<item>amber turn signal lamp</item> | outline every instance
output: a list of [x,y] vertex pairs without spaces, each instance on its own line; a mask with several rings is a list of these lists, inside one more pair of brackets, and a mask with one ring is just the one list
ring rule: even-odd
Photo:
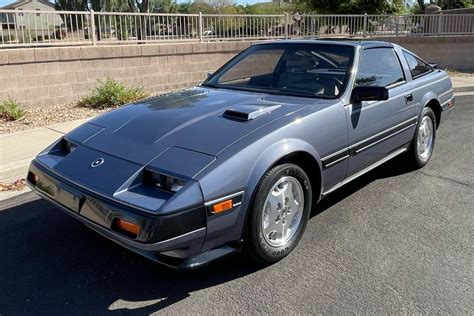
[[115,229],[127,234],[131,237],[136,238],[138,235],[140,231],[140,226],[134,223],[121,219],[116,219],[115,224]]
[[233,207],[233,203],[231,199],[218,203],[214,205],[213,205],[212,209],[215,214],[217,214],[223,212],[232,208]]

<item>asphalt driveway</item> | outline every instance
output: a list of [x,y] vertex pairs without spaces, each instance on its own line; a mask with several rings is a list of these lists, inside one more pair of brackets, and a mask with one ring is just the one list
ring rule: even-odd
[[263,269],[256,268],[243,257],[234,256],[200,270],[183,273],[169,270],[119,247],[81,225],[54,207],[30,193],[2,202],[0,206],[0,315],[39,314],[148,314],[160,311],[173,314],[192,313],[260,313],[345,313],[412,312],[466,314],[474,311],[474,95],[458,97],[456,109],[439,130],[435,153],[429,165],[420,171],[409,171],[400,157],[378,168],[328,197],[314,210],[304,238],[294,253],[281,262]]

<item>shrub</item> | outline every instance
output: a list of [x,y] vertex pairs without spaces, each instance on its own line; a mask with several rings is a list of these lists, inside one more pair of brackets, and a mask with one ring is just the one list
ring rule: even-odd
[[5,35],[0,35],[0,42],[8,42],[6,43],[11,42],[16,40],[16,38],[14,34],[7,35],[9,34],[3,34]]
[[19,119],[23,117],[25,113],[25,112],[20,106],[17,102],[10,98],[1,102],[0,103],[0,118],[4,119],[8,121],[14,121]]
[[31,31],[25,30],[23,30],[23,33],[18,35],[19,42],[22,43],[28,44],[34,42],[36,38],[36,33]]
[[45,34],[43,37],[43,35],[39,35],[33,40],[37,42],[42,42],[49,39],[49,35]]
[[81,100],[78,105],[83,107],[100,108],[104,108],[115,107],[142,99],[148,96],[148,93],[144,91],[142,87],[136,87],[128,88],[124,85],[109,77],[107,77],[103,80],[98,80],[98,85],[92,90],[90,94]]
[[51,34],[51,38],[56,39],[57,39],[61,40],[66,38],[67,34],[66,30],[61,29],[57,29]]

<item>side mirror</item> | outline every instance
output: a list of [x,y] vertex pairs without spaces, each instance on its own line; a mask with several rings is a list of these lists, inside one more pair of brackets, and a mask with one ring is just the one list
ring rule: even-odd
[[363,101],[374,101],[389,100],[389,93],[387,88],[379,86],[357,86],[352,90],[351,101],[353,103],[359,103]]
[[213,74],[212,72],[208,72],[207,74],[207,78],[211,77]]
[[438,64],[436,63],[429,63],[429,64],[433,69],[437,69],[438,68]]

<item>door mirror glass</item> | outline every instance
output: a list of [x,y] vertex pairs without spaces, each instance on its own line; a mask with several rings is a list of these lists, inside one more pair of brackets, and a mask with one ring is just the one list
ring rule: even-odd
[[375,101],[388,100],[389,96],[388,89],[384,87],[378,86],[355,86],[352,92],[351,99],[351,103],[359,103],[363,101]]

